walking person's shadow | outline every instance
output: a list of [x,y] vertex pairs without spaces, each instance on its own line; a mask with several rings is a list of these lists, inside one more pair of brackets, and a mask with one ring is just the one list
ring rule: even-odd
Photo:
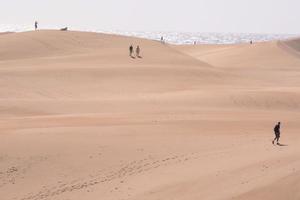
[[279,143],[276,145],[283,147],[289,146],[287,144],[283,144]]

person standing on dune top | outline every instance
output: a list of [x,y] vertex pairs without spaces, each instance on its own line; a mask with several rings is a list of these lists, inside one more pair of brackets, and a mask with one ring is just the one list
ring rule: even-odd
[[39,22],[35,21],[35,30],[39,29],[38,28],[38,23]]
[[164,44],[164,38],[165,37],[161,36],[161,43]]
[[277,140],[277,146],[279,144],[280,134],[280,130],[281,122],[278,122],[276,126],[274,128],[275,137],[273,141],[272,140],[273,145],[276,140]]

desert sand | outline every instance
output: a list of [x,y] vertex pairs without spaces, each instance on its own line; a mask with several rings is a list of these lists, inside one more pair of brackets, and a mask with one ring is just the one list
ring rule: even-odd
[[[6,34],[0,35],[0,200],[152,200],[239,200],[261,199],[280,200],[300,200],[300,40],[278,41],[253,44],[176,46],[143,39],[84,32],[65,32],[46,30],[42,31]],[[278,121],[282,122],[281,146],[272,145],[273,127]],[[130,44],[142,46],[141,58],[130,59],[128,49]]]

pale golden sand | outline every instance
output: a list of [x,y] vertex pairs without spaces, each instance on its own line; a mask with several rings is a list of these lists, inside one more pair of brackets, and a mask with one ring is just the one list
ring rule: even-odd
[[[0,192],[0,200],[96,200],[190,200],[241,199],[300,200],[300,195],[300,72],[299,41],[258,43],[253,45],[213,45],[179,46],[163,45],[158,42],[134,38],[79,32],[38,31],[33,32],[5,34],[0,36]],[[272,146],[273,127],[278,120],[282,121],[282,146]],[[128,55],[129,44],[142,46],[142,59],[131,59]]]

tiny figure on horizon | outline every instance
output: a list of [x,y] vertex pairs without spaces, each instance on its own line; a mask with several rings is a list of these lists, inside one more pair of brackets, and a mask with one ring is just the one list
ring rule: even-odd
[[195,46],[197,44],[195,40],[194,43]]
[[251,39],[250,42],[251,46],[253,43],[253,41]]
[[140,56],[140,52],[141,50],[139,46],[139,44],[136,48],[136,55],[138,58],[142,58]]
[[278,122],[274,128],[275,137],[273,141],[272,142],[273,145],[276,140],[277,140],[277,145],[279,145],[280,134],[280,130],[281,122]]
[[34,26],[35,24],[35,30],[39,29],[38,28],[38,22],[36,20]]
[[161,36],[161,43],[164,43],[164,38],[165,37]]
[[129,56],[132,57],[133,57],[133,47],[134,46],[130,45],[129,50]]
[[65,28],[61,28],[60,31],[68,31],[68,27],[63,27]]

